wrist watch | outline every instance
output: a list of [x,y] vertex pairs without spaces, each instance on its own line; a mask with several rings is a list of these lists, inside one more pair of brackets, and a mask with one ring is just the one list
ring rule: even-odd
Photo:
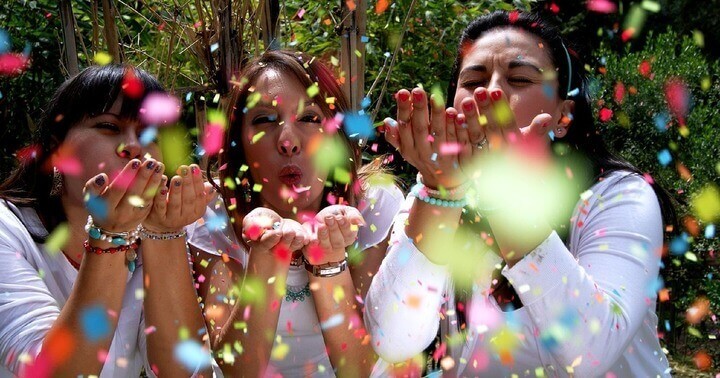
[[316,265],[311,264],[305,259],[304,261],[305,269],[316,277],[332,277],[338,275],[347,269],[347,258],[337,262],[329,262],[324,264]]

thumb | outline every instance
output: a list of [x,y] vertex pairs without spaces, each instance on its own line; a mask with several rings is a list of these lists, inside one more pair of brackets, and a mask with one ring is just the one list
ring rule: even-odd
[[524,138],[537,138],[542,137],[546,135],[550,129],[550,126],[552,122],[552,116],[547,113],[542,113],[536,116],[535,116],[530,125],[521,129],[522,134]]

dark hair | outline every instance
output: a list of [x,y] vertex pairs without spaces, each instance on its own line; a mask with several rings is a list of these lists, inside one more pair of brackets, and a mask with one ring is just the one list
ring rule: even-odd
[[[476,18],[463,32],[460,38],[458,49],[448,90],[447,106],[453,106],[459,73],[465,53],[473,43],[489,31],[507,28],[519,28],[536,36],[541,40],[557,71],[558,85],[558,95],[562,100],[571,99],[575,103],[571,126],[564,138],[553,141],[554,144],[564,144],[571,148],[567,152],[557,157],[560,164],[573,168],[572,172],[587,173],[584,179],[574,179],[573,185],[579,194],[600,179],[616,171],[628,171],[642,176],[641,171],[626,160],[608,150],[595,124],[589,90],[589,81],[584,72],[584,64],[571,45],[563,39],[558,28],[544,21],[538,14],[515,11],[497,11]],[[493,272],[493,283],[491,290],[501,307],[510,306],[517,309],[522,304],[506,278],[500,274],[501,267]],[[654,181],[651,185],[658,199],[665,224],[675,229],[677,224],[676,215],[671,196]],[[475,212],[463,209],[462,225],[478,231],[490,231],[489,224]],[[568,201],[568,204],[562,204],[562,213],[568,215],[561,220],[562,223],[553,225],[560,236],[564,239],[569,231],[569,219],[576,201]],[[471,296],[467,288],[456,287],[455,298],[456,304],[464,302]],[[457,306],[458,325],[461,330],[465,325],[465,315],[462,306]],[[435,341],[425,351],[431,356],[437,346]],[[437,361],[428,359],[428,368],[437,368]],[[498,253],[497,245],[490,247]],[[553,148],[554,151],[564,150]]]
[[[238,212],[243,216],[253,209],[262,205],[257,195],[252,197],[251,193],[254,183],[251,175],[240,171],[241,166],[248,164],[241,142],[243,113],[250,91],[258,77],[267,70],[272,69],[296,78],[305,88],[317,83],[319,91],[313,98],[326,117],[331,117],[336,113],[350,111],[348,102],[331,70],[317,59],[300,52],[276,50],[266,52],[249,62],[241,74],[242,81],[231,89],[230,101],[226,113],[230,121],[230,126],[226,134],[223,148],[218,157],[219,170],[218,174],[222,187],[215,187],[222,193],[226,206],[230,206],[230,198],[235,198]],[[342,197],[346,203],[355,206],[360,189],[353,184],[358,178],[358,172],[361,161],[360,151],[350,140],[342,127],[338,132],[352,160],[348,160],[344,169],[350,173],[350,184],[335,182],[324,190],[321,206],[328,206],[327,198],[329,193],[334,193],[338,198]],[[234,181],[236,177],[243,181],[232,189],[223,184],[228,178]],[[335,99],[333,105],[329,104],[326,99],[331,97]]]
[[[140,83],[143,90],[140,96],[124,96],[120,113],[121,118],[137,119],[142,101],[147,93],[164,91],[160,83],[153,76],[142,70],[129,65],[91,66],[64,82],[53,95],[39,124],[31,146],[33,151],[0,185],[0,198],[19,206],[31,206],[43,217],[46,228],[50,231],[66,219],[59,198],[49,196],[53,179],[52,168],[49,164],[49,158],[63,142],[69,130],[75,125],[85,119],[104,112],[111,108],[113,104],[121,93],[124,80],[131,75],[137,79],[135,83]],[[32,235],[37,242],[43,240],[36,235]]]

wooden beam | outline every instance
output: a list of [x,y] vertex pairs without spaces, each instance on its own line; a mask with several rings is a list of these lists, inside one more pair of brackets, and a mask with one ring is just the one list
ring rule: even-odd
[[79,73],[79,68],[77,52],[77,47],[75,37],[75,23],[72,11],[72,5],[70,0],[60,0],[58,4],[63,30],[63,41],[65,53],[64,55],[66,68],[70,76],[73,76]]
[[277,49],[280,47],[279,40],[279,31],[278,24],[280,7],[279,4],[279,0],[264,0],[263,3],[261,22],[262,32],[262,37],[265,50]]
[[367,0],[358,0],[354,2],[355,8],[351,10],[348,6],[348,1],[340,0],[342,9],[342,21],[341,44],[340,63],[345,75],[345,81],[343,85],[343,90],[348,100],[352,110],[358,111],[364,95],[365,44],[362,42],[362,38],[365,34],[366,28],[366,18]]
[[103,30],[109,55],[113,57],[113,63],[122,63],[122,60],[118,38],[118,33],[115,18],[117,15],[113,0],[102,0],[103,16],[104,21]]

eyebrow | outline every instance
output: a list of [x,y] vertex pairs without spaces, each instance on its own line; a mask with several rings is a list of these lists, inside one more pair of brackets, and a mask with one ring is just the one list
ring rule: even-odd
[[[521,60],[513,60],[509,62],[508,68],[511,69],[521,67],[529,67],[533,69],[537,72],[542,74],[542,70],[534,64],[527,61]],[[487,67],[481,64],[477,64],[479,65],[474,65],[466,67],[461,71],[460,75],[468,71],[472,71],[484,73],[487,72]]]

